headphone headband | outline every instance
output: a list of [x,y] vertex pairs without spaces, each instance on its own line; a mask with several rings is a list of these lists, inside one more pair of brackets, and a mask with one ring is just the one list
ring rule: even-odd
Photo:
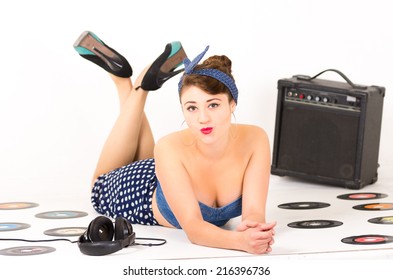
[[[108,218],[103,216],[99,216],[90,223],[85,233],[79,237],[78,242],[79,249],[83,254],[95,256],[100,256],[114,253],[134,243],[135,241],[135,232],[133,232],[132,227],[129,221],[122,217],[116,218],[114,229],[112,221]],[[114,235],[115,240],[112,240]]]

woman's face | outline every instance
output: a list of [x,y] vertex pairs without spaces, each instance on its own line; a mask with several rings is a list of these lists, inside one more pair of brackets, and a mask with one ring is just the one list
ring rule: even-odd
[[181,102],[182,108],[186,123],[196,137],[205,143],[211,143],[220,138],[228,135],[231,123],[231,115],[234,111],[236,107],[236,103],[233,101],[229,102],[227,94],[224,93],[220,94],[209,94],[195,86],[189,86],[182,89]]

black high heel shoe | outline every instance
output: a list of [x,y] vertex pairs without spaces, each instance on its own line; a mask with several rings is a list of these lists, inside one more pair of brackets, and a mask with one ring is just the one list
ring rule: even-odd
[[79,37],[76,41],[73,46],[78,53],[84,58],[98,65],[104,69],[108,72],[120,77],[131,77],[133,72],[131,67],[127,60],[123,56],[113,49],[108,46],[93,33],[89,31],[84,31]]
[[187,57],[185,52],[180,42],[176,41],[167,44],[163,53],[155,60],[147,71],[142,81],[141,85],[136,88],[137,89],[142,88],[143,90],[150,91],[159,89],[166,81],[178,74],[185,70],[184,69],[174,70],[183,64],[183,60]]

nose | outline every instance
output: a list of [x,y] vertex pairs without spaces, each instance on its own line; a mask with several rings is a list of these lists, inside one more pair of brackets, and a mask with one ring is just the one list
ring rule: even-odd
[[202,124],[207,123],[209,122],[210,118],[209,114],[206,109],[200,109],[199,112],[198,118],[198,122]]

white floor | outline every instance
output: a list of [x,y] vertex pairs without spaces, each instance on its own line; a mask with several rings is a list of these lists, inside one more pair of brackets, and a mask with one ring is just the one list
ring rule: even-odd
[[[34,273],[47,274],[36,270],[38,264],[48,271],[54,269],[61,276],[65,277],[71,273],[68,267],[79,267],[86,273],[85,268],[92,266],[90,273],[104,275],[122,275],[124,269],[129,265],[148,264],[154,267],[167,264],[195,265],[199,263],[206,266],[250,265],[254,266],[268,264],[275,269],[275,275],[291,275],[290,271],[282,268],[284,264],[301,273],[305,269],[325,270],[326,262],[333,263],[333,268],[329,268],[328,276],[345,262],[346,267],[357,266],[367,260],[367,267],[380,272],[386,270],[385,261],[393,259],[393,243],[374,245],[359,245],[345,244],[340,240],[348,236],[370,235],[393,235],[393,224],[372,224],[367,221],[371,218],[393,215],[393,210],[377,211],[364,211],[352,209],[356,205],[370,203],[393,203],[393,168],[382,166],[379,171],[379,182],[359,190],[351,190],[339,187],[319,185],[294,179],[272,176],[267,209],[269,220],[277,220],[276,237],[273,252],[268,255],[254,256],[241,252],[203,247],[191,244],[181,230],[135,225],[134,229],[137,237],[165,238],[168,242],[164,246],[158,247],[133,246],[106,257],[92,257],[81,254],[77,245],[61,241],[57,242],[31,243],[12,241],[1,241],[0,250],[22,246],[48,246],[56,249],[51,253],[27,256],[5,256],[0,254],[0,263],[2,270],[13,275],[18,271],[27,275]],[[25,223],[31,225],[27,229],[12,231],[0,231],[0,238],[47,239],[58,238],[46,235],[44,231],[55,228],[74,227],[87,227],[91,220],[97,216],[89,202],[88,186],[63,180],[37,179],[33,180],[13,180],[2,182],[0,203],[15,202],[37,202],[37,207],[22,209],[0,210],[0,223]],[[299,229],[288,227],[289,223],[305,220],[334,220],[344,223],[340,226],[323,229]],[[49,211],[77,211],[86,212],[88,216],[66,219],[42,219],[34,215]],[[330,207],[308,210],[291,210],[279,208],[280,204],[294,202],[320,202],[329,203]],[[349,200],[337,199],[338,195],[360,192],[371,192],[387,194],[386,198],[367,200]],[[108,266],[109,271],[103,272],[98,264]],[[232,227],[237,221],[233,220],[227,226]],[[64,237],[76,241],[76,236]],[[371,264],[369,260],[378,260]],[[26,188],[27,183],[31,188]],[[359,272],[362,276],[367,275]]]

